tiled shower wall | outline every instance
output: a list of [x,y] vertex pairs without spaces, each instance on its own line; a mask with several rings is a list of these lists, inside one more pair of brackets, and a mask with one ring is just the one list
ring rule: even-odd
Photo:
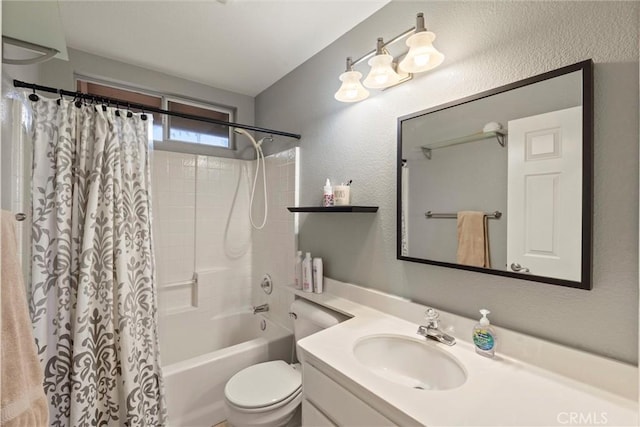
[[[248,214],[250,194],[256,162],[161,151],[153,152],[153,207],[158,286],[161,315],[194,311],[203,316],[212,317],[249,310],[250,306],[268,302],[272,310],[267,314],[279,323],[289,326],[287,314],[291,297],[289,293],[280,291],[279,286],[289,284],[295,249],[294,218],[285,208],[295,203],[295,149],[266,158],[267,171],[268,219],[263,230],[252,230]],[[263,201],[262,172],[260,172],[254,200],[254,223],[262,223]],[[263,273],[269,273],[274,281],[274,292],[268,297],[259,287]]]
[[[247,310],[250,303],[250,287],[251,251],[250,228],[247,213],[249,193],[248,178],[252,164],[246,161],[163,151],[155,151],[153,155],[153,201],[156,257],[160,312],[165,314],[194,310],[216,315]],[[230,213],[236,214],[229,220]]]
[[[264,228],[260,230],[253,230],[253,240],[252,281],[252,304],[268,303],[270,307],[269,315],[276,322],[292,330],[292,324],[288,314],[290,305],[293,300],[293,294],[282,287],[293,283],[294,273],[294,259],[297,248],[297,241],[295,233],[295,214],[288,212],[287,207],[297,205],[296,187],[297,183],[297,165],[298,149],[294,148],[268,157],[266,161],[268,204],[268,219]],[[260,283],[264,274],[270,274],[274,284],[272,294],[267,295],[256,285]],[[256,199],[254,203],[254,211],[261,220],[262,205],[261,187],[257,187],[256,192]]]

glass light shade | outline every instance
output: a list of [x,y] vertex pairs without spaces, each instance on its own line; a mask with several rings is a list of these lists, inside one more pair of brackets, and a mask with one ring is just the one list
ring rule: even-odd
[[341,74],[339,78],[343,83],[334,96],[336,100],[343,102],[356,102],[365,99],[369,96],[369,92],[364,88],[360,82],[362,75],[360,72],[354,71],[348,71]]
[[423,31],[414,34],[406,40],[406,44],[411,48],[403,60],[399,63],[399,68],[404,71],[410,73],[417,73],[427,71],[436,67],[442,63],[444,59],[444,55],[435,49],[432,44],[436,37],[435,34],[429,31]]
[[371,70],[363,82],[364,86],[375,89],[383,89],[398,84],[401,78],[394,70],[392,66],[393,58],[390,54],[381,54],[373,57],[367,62],[371,66]]

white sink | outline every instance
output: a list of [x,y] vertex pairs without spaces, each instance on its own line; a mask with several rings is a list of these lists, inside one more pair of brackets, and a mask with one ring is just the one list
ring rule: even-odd
[[422,339],[413,339],[405,336],[395,335],[373,335],[359,339],[354,346],[353,352],[357,360],[375,374],[394,383],[421,390],[444,390],[451,389],[461,386],[466,380],[466,371],[457,360],[438,347],[437,343],[426,342]]

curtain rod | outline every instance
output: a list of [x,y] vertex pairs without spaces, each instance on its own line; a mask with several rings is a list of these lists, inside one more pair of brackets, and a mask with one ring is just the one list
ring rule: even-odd
[[112,98],[97,96],[80,92],[74,92],[30,83],[26,83],[18,80],[13,80],[14,87],[20,88],[24,88],[74,97],[83,99],[92,100],[118,105],[132,109],[140,110],[144,112],[151,112],[193,120],[248,130],[298,139],[301,139],[301,135],[282,131],[275,130],[237,123],[224,121],[200,116],[170,111]]

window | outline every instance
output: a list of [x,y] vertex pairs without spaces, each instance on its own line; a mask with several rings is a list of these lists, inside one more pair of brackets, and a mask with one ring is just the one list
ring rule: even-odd
[[[168,116],[168,126],[169,140],[213,146],[229,148],[229,140],[230,130],[228,126],[219,125],[202,121],[196,121],[174,116]],[[224,121],[231,121],[232,116],[231,111],[214,110],[210,108],[206,108],[190,103],[173,100],[168,100],[167,110],[174,112],[199,116]]]
[[[219,149],[232,149],[232,129],[227,126],[175,116],[146,112],[153,115],[154,124],[153,128],[154,148],[163,150],[185,152],[197,154],[220,154]],[[121,87],[116,87],[82,78],[77,78],[77,89],[82,92],[99,96],[113,98],[128,102],[166,110],[187,115],[194,115],[227,122],[234,122],[234,109],[214,105],[161,94],[146,93],[138,90]],[[126,104],[121,107],[126,108]]]

